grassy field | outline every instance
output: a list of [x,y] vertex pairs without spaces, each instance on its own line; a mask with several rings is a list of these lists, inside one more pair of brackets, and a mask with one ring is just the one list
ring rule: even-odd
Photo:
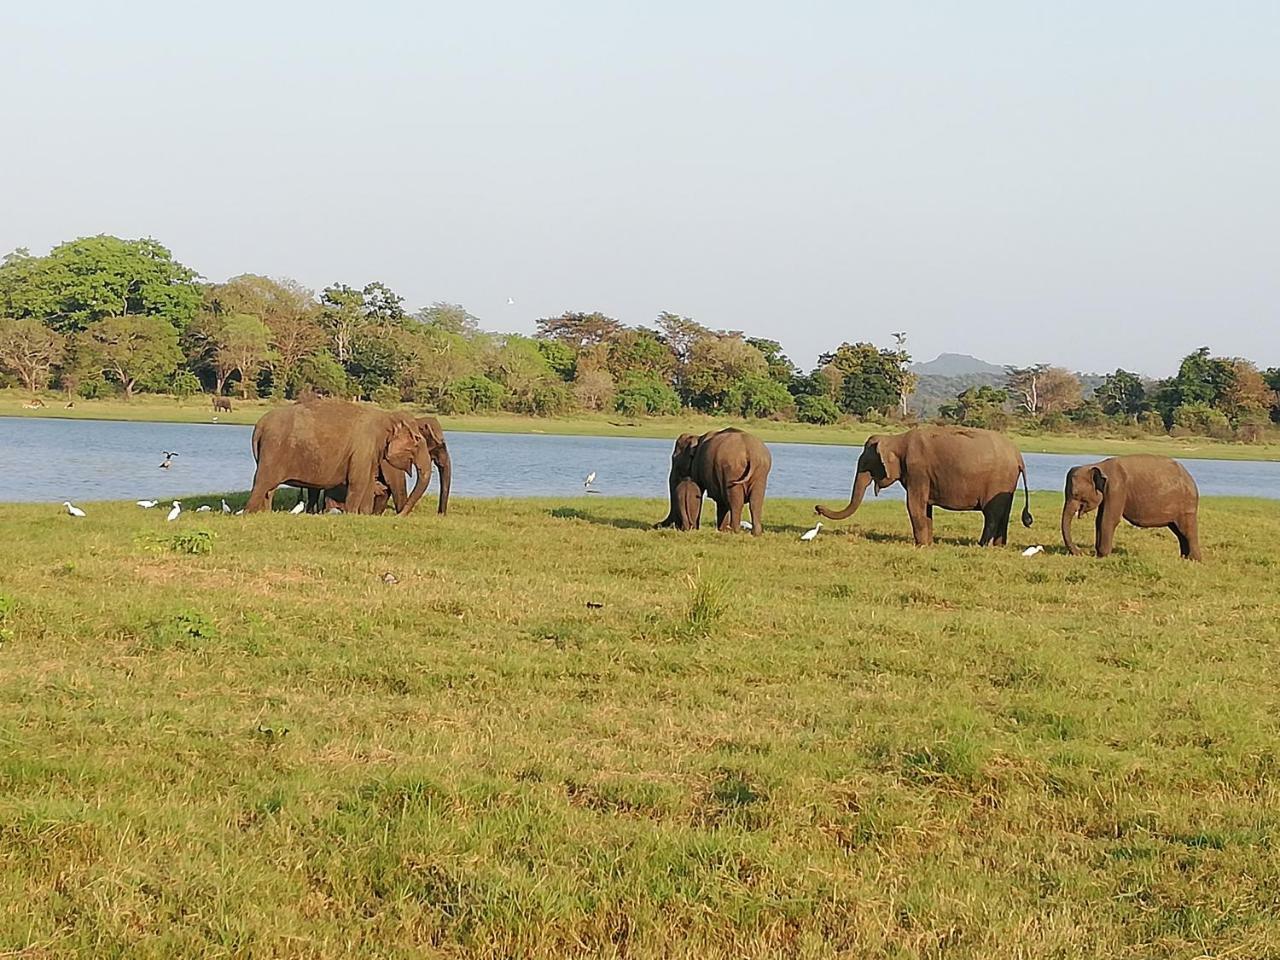
[[[441,416],[446,430],[504,433],[536,433],[591,436],[623,436],[672,439],[682,432],[703,432],[733,424],[749,429],[768,442],[861,445],[871,433],[902,431],[901,425],[855,424],[827,426],[775,421],[737,421],[694,414],[626,420],[619,415],[580,415],[562,418],[537,418],[510,414]],[[1029,452],[1116,455],[1128,453],[1158,453],[1180,458],[1208,458],[1234,460],[1280,460],[1280,443],[1245,444],[1200,438],[1089,436],[1039,434],[1032,436],[1012,434],[1022,450]],[[207,423],[214,417],[209,398],[204,396],[181,400],[144,394],[127,403],[120,400],[77,400],[69,410],[62,401],[48,400],[46,409],[28,410],[22,407],[28,395],[13,391],[0,391],[0,416],[25,416],[88,419]],[[252,424],[273,405],[268,401],[242,402],[233,398],[233,412],[216,414],[219,423]]]
[[[939,546],[914,549],[901,503],[875,502],[806,546],[795,538],[811,521],[810,504],[771,501],[763,538],[650,530],[664,503],[589,497],[568,501],[456,501],[447,519],[424,509],[409,518],[184,515],[175,525],[131,505],[88,504],[82,521],[49,506],[6,506],[0,513],[0,802],[0,957],[262,957],[1272,957],[1280,955],[1280,711],[1276,659],[1280,635],[1280,510],[1266,501],[1205,500],[1201,524],[1207,563],[1180,562],[1170,533],[1123,529],[1108,560],[976,548],[977,514],[938,514]],[[1015,544],[1055,543],[1058,496],[1034,496],[1038,526],[1014,533]]]

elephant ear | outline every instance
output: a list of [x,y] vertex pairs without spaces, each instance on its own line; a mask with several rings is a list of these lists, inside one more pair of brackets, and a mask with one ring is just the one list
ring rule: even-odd
[[1095,488],[1100,494],[1105,494],[1108,479],[1101,469],[1096,466],[1092,468],[1092,477]]

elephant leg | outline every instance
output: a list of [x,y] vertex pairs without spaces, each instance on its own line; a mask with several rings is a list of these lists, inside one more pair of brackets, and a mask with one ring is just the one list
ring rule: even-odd
[[1191,513],[1180,520],[1170,525],[1170,527],[1178,538],[1180,549],[1181,558],[1197,561],[1202,560],[1198,536],[1198,520],[1195,514]]
[[730,506],[727,499],[715,499],[717,511],[716,529],[721,532],[726,532],[729,528]]
[[251,513],[271,510],[274,491],[279,482],[269,471],[260,464],[255,474],[254,484],[246,503],[245,512]]
[[736,534],[740,531],[740,526],[745,499],[745,493],[743,484],[733,484],[727,492],[727,496],[729,511],[729,532]]
[[1111,553],[1114,547],[1114,539],[1115,531],[1122,517],[1122,511],[1108,504],[1105,498],[1098,508],[1095,526],[1096,539],[1095,546],[1095,552],[1098,557],[1106,557]]
[[931,506],[928,501],[928,493],[913,489],[908,491],[907,502],[907,509],[913,532],[914,539],[917,546],[928,546],[933,543],[931,518],[929,513]]
[[765,496],[765,483],[761,482],[756,484],[750,492],[749,501],[753,536],[760,536],[763,531],[763,504]]

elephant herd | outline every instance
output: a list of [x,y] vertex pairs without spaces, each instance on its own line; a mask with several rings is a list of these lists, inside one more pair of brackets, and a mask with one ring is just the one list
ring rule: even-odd
[[[289,485],[305,489],[309,510],[334,509],[361,514],[382,513],[390,500],[399,515],[410,514],[425,491],[434,466],[440,477],[439,514],[447,512],[453,464],[438,420],[324,398],[298,403],[267,413],[253,430],[252,449],[258,467],[245,512],[269,510],[276,486]],[[1032,526],[1025,462],[1009,438],[991,431],[960,427],[921,426],[896,435],[871,435],[858,458],[849,503],[839,511],[818,504],[816,512],[827,519],[843,520],[855,513],[872,484],[876,493],[898,482],[905,488],[907,512],[917,546],[933,543],[933,508],[983,513],[982,545],[1005,546],[1019,482],[1025,495],[1021,523]],[[1168,527],[1177,537],[1182,558],[1201,559],[1197,528],[1198,488],[1183,466],[1166,457],[1133,454],[1073,468],[1067,473],[1062,522],[1063,541],[1070,553],[1080,554],[1071,536],[1071,520],[1096,510],[1096,555],[1105,557],[1113,550],[1115,530],[1122,519],[1137,527]],[[682,434],[674,443],[668,480],[669,514],[655,526],[687,530],[699,527],[704,496],[716,503],[716,529],[731,533],[746,525],[756,537],[763,532],[763,507],[772,457],[760,439],[735,427],[698,435]],[[418,474],[412,492],[408,491],[408,471]],[[750,507],[751,524],[742,523],[743,507]]]

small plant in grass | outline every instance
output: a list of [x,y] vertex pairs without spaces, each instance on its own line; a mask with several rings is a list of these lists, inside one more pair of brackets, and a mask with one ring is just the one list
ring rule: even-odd
[[687,577],[691,592],[690,603],[686,616],[688,630],[695,636],[707,636],[714,625],[721,620],[728,609],[730,590],[730,585],[723,575],[712,573],[704,574],[700,568]]
[[0,595],[0,645],[13,640],[14,634],[12,622],[16,604],[12,597]]
[[213,550],[214,533],[205,529],[182,530],[166,536],[148,536],[140,539],[143,548],[157,553],[168,552],[191,555],[210,555]]
[[171,617],[151,621],[146,631],[146,645],[155,650],[173,649],[191,652],[205,649],[220,639],[219,631],[211,618],[198,610],[186,609],[179,611]]

